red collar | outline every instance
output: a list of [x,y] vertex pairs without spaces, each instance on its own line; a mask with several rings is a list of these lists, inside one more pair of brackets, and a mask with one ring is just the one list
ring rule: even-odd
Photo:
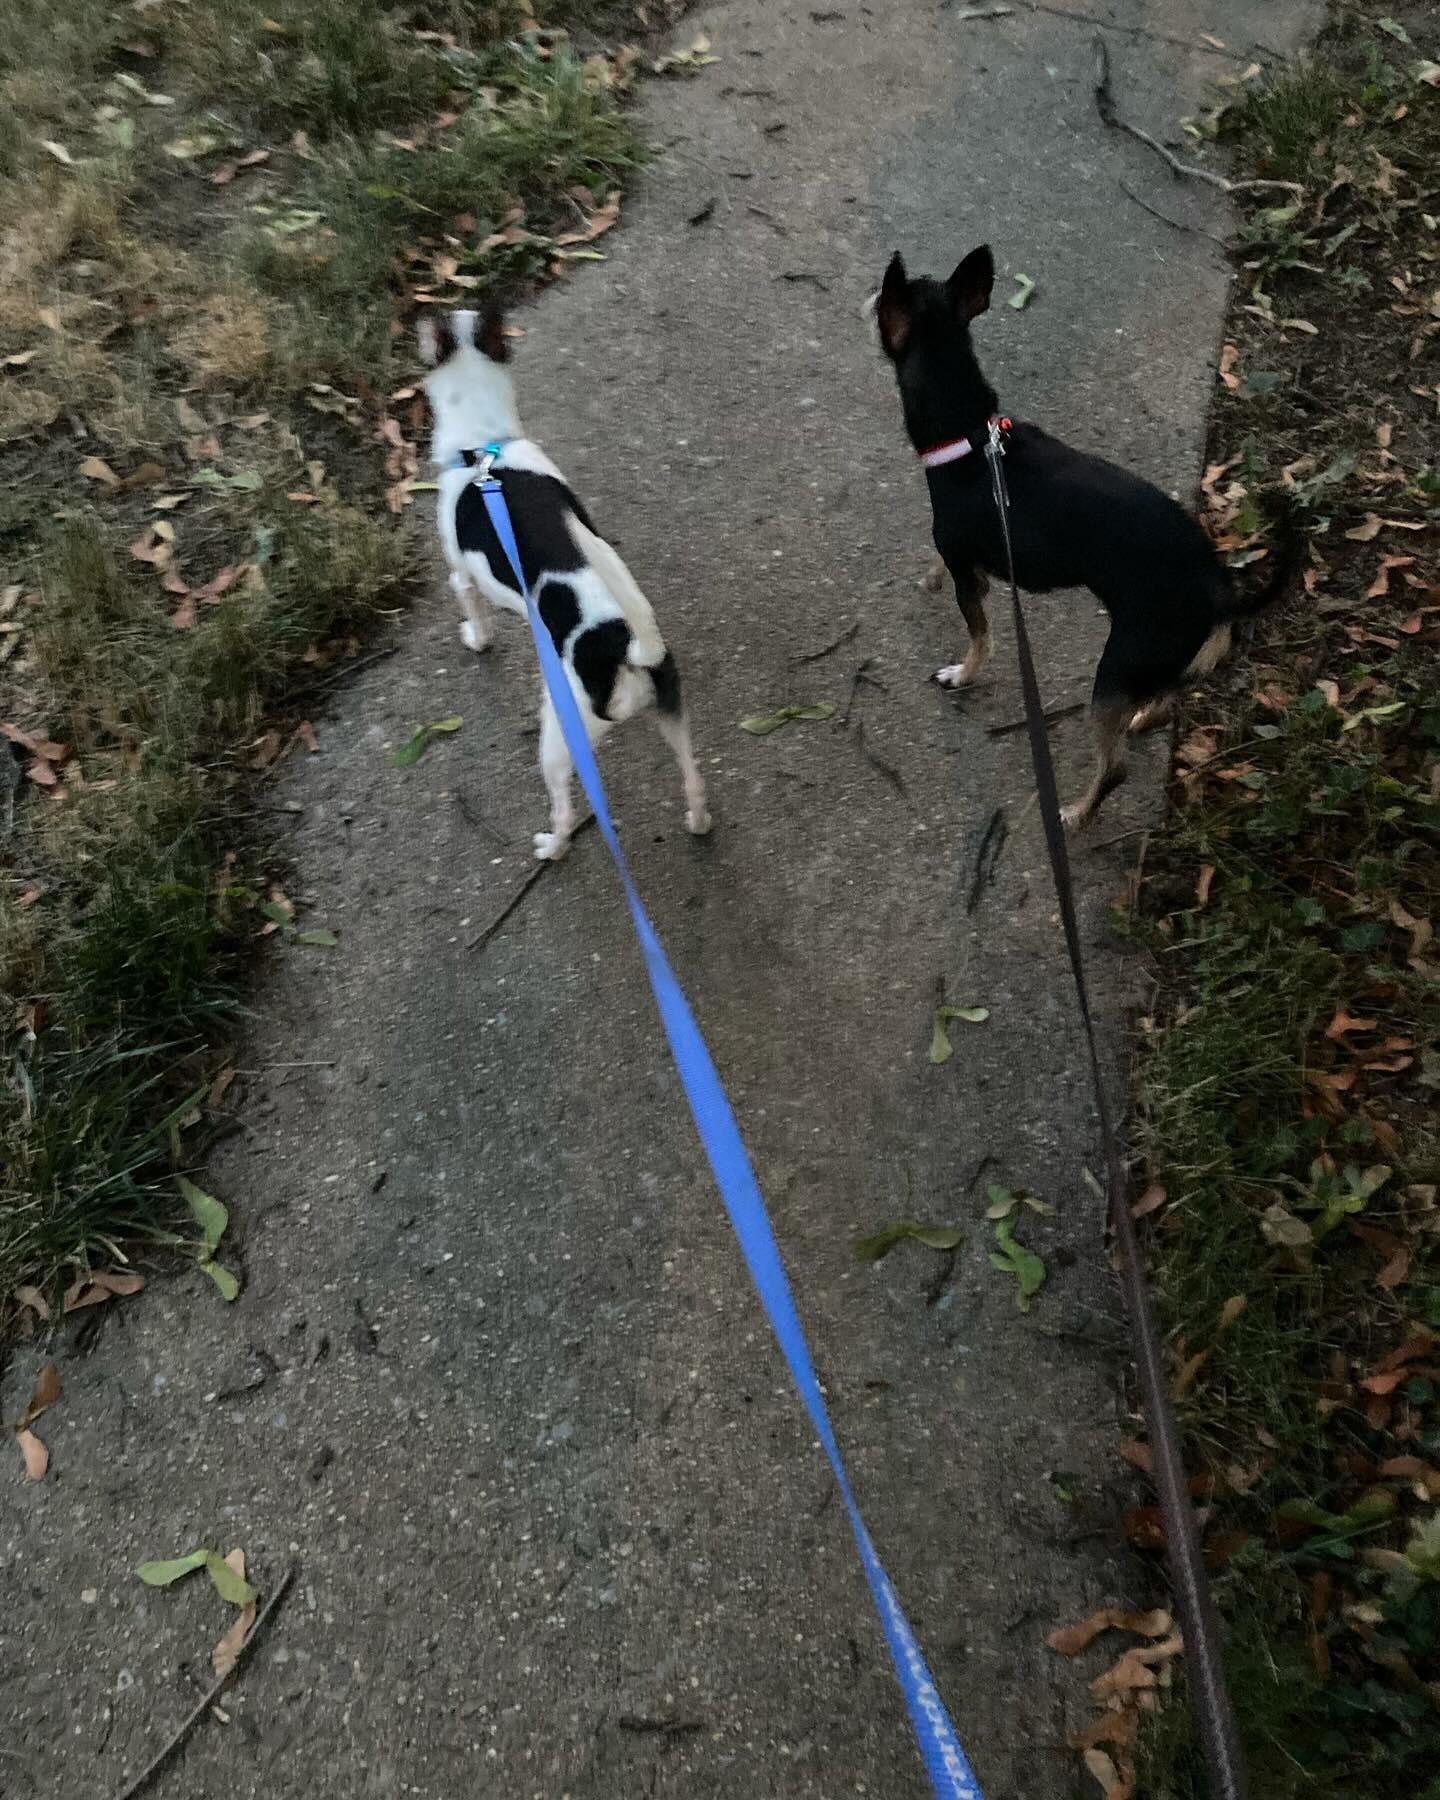
[[[918,453],[921,464],[928,469],[937,468],[962,459],[983,446],[977,446],[968,438],[961,438],[947,441]],[[1012,422],[1008,417],[993,415],[988,423],[998,426],[1002,434],[1012,430]]]

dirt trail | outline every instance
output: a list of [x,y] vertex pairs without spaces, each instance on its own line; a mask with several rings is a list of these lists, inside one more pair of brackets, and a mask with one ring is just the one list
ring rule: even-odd
[[[1172,182],[1142,147],[1103,132],[1090,102],[1091,27],[1043,13],[967,22],[926,0],[822,8],[741,0],[696,14],[723,60],[696,82],[652,85],[644,102],[664,155],[597,269],[527,314],[516,366],[523,414],[633,563],[683,663],[718,822],[709,842],[687,840],[673,768],[657,737],[631,726],[608,746],[604,766],[637,874],[728,1084],[772,1212],[859,1497],[991,1800],[1053,1800],[1076,1779],[1064,1736],[1089,1714],[1082,1676],[1043,1649],[1044,1632],[1108,1599],[1146,1599],[1145,1571],[1112,1562],[1125,1337],[1083,1168],[1094,1126],[1027,770],[1010,646],[1002,623],[990,685],[957,700],[925,681],[960,645],[952,602],[916,591],[926,552],[926,494],[904,448],[891,379],[858,321],[859,306],[893,247],[938,273],[980,239],[1039,285],[1023,312],[999,305],[976,334],[1005,406],[1191,490],[1226,279],[1217,245],[1143,211],[1120,181],[1177,220],[1223,229],[1219,197]],[[298,879],[340,948],[281,950],[258,996],[240,1133],[212,1172],[243,1237],[244,1296],[227,1310],[201,1275],[119,1310],[46,1419],[52,1478],[9,1488],[0,1538],[7,1731],[0,1792],[70,1799],[118,1788],[190,1705],[224,1617],[202,1580],[158,1595],[130,1573],[142,1557],[241,1543],[263,1588],[294,1558],[300,1579],[232,1697],[152,1790],[156,1796],[758,1796],[921,1795],[925,1785],[833,1488],[785,1381],[682,1107],[608,864],[589,833],[480,952],[465,947],[522,882],[545,803],[534,765],[532,653],[514,620],[489,659],[466,657],[441,582],[398,653],[348,689],[288,787]],[[1115,36],[1116,91],[1140,122],[1167,135],[1229,62],[1140,34]],[[1020,1226],[1050,1277],[1028,1316],[987,1258],[986,1180],[1034,1190],[1057,1210]],[[1119,1075],[1128,969],[1101,926],[1135,849],[1133,836],[1081,857],[1085,915]],[[1032,608],[1050,704],[1084,699],[1101,631],[1090,600],[1062,595]],[[898,1214],[964,1225],[955,1267],[912,1244],[863,1269],[850,1241]],[[1202,23],[1243,53],[1249,7],[1120,2],[1116,19],[1193,39]],[[1155,822],[1164,746],[1152,741],[1104,818],[1102,841]],[[949,1000],[989,1008],[942,1068],[926,1060],[939,981]],[[735,728],[743,714],[825,698],[842,716],[755,739]],[[466,722],[410,772],[387,768],[383,747],[449,712]],[[968,908],[979,846],[997,807],[1009,831],[993,879]],[[1089,756],[1082,719],[1054,730],[1067,787]],[[1293,43],[1309,8],[1266,8],[1267,43]],[[4,1387],[8,1417],[32,1370],[18,1363]]]

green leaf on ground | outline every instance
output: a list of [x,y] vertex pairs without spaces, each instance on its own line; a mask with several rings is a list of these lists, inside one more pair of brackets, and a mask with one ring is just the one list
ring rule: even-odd
[[228,1225],[228,1211],[222,1202],[182,1176],[176,1176],[176,1182],[181,1195],[185,1200],[202,1231],[201,1260],[206,1261],[212,1259]]
[[138,1577],[149,1586],[166,1587],[204,1566],[221,1598],[234,1605],[242,1607],[252,1605],[257,1599],[257,1592],[225,1560],[215,1549],[200,1548],[180,1558],[142,1563],[136,1570]]
[[866,1262],[879,1262],[899,1243],[907,1239],[913,1239],[936,1251],[951,1251],[959,1247],[963,1233],[953,1228],[929,1226],[910,1219],[899,1219],[890,1222],[875,1233],[857,1240],[853,1247],[856,1258]]
[[787,705],[770,714],[746,716],[739,721],[740,728],[751,735],[762,736],[772,733],[791,721],[822,721],[831,717],[836,709],[833,703],[827,701],[803,705]]
[[233,1303],[238,1297],[240,1290],[240,1285],[236,1277],[222,1265],[212,1259],[206,1259],[200,1263],[201,1270],[213,1281],[225,1301]]
[[1269,395],[1281,386],[1282,378],[1281,373],[1269,371],[1255,371],[1245,377],[1238,391],[1240,398],[1247,399]]
[[1022,309],[1027,305],[1036,289],[1037,284],[1034,279],[1023,273],[1017,273],[1013,278],[1017,285],[1017,290],[1008,300],[1007,304],[1012,308],[1018,310]]
[[1024,1312],[1029,1310],[1031,1300],[1045,1283],[1048,1272],[1042,1260],[1015,1239],[1009,1218],[1001,1218],[995,1224],[995,1239],[997,1248],[989,1253],[992,1266],[1013,1276],[1017,1284],[1016,1301],[1018,1309]]
[[387,759],[391,767],[406,768],[415,766],[423,756],[433,735],[454,733],[459,730],[463,722],[462,716],[452,716],[441,720],[424,722],[416,726],[406,743],[391,753]]
[[948,1021],[957,1018],[972,1024],[983,1024],[989,1017],[988,1009],[983,1007],[941,1005],[934,1010],[929,1060],[933,1065],[947,1062],[953,1054],[953,1048],[948,1035]]
[[257,1598],[257,1591],[226,1562],[219,1552],[211,1550],[205,1553],[205,1565],[213,1583],[221,1598],[234,1605],[241,1607],[253,1605]]
[[1011,1217],[1022,1205],[1045,1216],[1053,1216],[1054,1208],[1033,1195],[1024,1190],[1011,1191],[998,1184],[991,1184],[987,1190],[988,1203],[985,1217],[992,1221]]
[[311,927],[297,933],[295,942],[302,944],[329,947],[335,947],[339,940],[334,932],[325,927]]
[[140,1564],[136,1571],[139,1578],[148,1585],[160,1587],[168,1586],[204,1565],[210,1552],[201,1548],[177,1559],[150,1561]]

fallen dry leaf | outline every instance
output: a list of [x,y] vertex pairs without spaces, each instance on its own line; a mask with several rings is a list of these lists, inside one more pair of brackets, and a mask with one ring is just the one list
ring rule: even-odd
[[1082,1760],[1087,1771],[1100,1785],[1104,1800],[1133,1800],[1135,1789],[1134,1770],[1127,1764],[1123,1773],[1109,1755],[1097,1749],[1092,1748],[1084,1751]]
[[1349,1033],[1370,1031],[1376,1028],[1377,1020],[1355,1017],[1340,1009],[1335,1013],[1325,1031],[1325,1038],[1332,1040],[1337,1040]]
[[1153,1457],[1150,1447],[1142,1441],[1135,1439],[1121,1439],[1117,1447],[1121,1456],[1134,1467],[1148,1475],[1153,1473]]
[[48,1468],[49,1454],[45,1445],[29,1429],[17,1428],[16,1440],[21,1452],[28,1478],[37,1481],[43,1478]]
[[1132,1217],[1138,1219],[1148,1216],[1165,1204],[1167,1197],[1166,1189],[1158,1183],[1152,1183],[1132,1208]]
[[1196,882],[1195,899],[1197,907],[1202,909],[1207,905],[1216,871],[1216,866],[1209,863],[1202,865]]
[[[231,1626],[217,1643],[212,1652],[212,1666],[217,1679],[222,1679],[233,1670],[257,1615],[257,1604],[253,1601],[242,1609]],[[243,1563],[239,1573],[244,1577]]]
[[1363,596],[1368,599],[1386,596],[1389,592],[1390,572],[1396,568],[1406,567],[1413,564],[1415,560],[1413,555],[1387,555],[1381,557],[1376,575]]
[[107,462],[96,456],[87,456],[79,465],[79,474],[108,488],[119,489],[122,484],[120,478]]
[[136,1272],[118,1271],[96,1271],[77,1280],[64,1294],[63,1311],[68,1313],[106,1302],[115,1297],[129,1297],[141,1291],[145,1284],[145,1278]]
[[1383,525],[1379,515],[1368,511],[1362,524],[1347,531],[1343,534],[1347,540],[1362,542],[1372,541],[1378,535]]
[[1096,1700],[1106,1700],[1114,1696],[1122,1696],[1139,1689],[1153,1688],[1159,1683],[1154,1669],[1141,1661],[1135,1649],[1127,1650],[1113,1666],[1090,1683],[1090,1693]]
[[161,570],[168,567],[174,555],[175,528],[165,521],[158,521],[147,525],[142,533],[128,547],[133,558]]
[[295,727],[295,736],[302,742],[309,753],[314,754],[318,753],[319,747],[313,724],[308,720],[303,720]]
[[31,1308],[43,1322],[50,1320],[50,1309],[48,1303],[39,1289],[32,1285],[26,1284],[15,1288],[12,1298],[19,1306]]
[[[1229,389],[1237,389],[1241,384],[1240,376],[1234,372],[1239,355],[1238,348],[1233,342],[1227,342],[1222,349],[1218,370],[1221,381]],[[1226,465],[1216,465],[1217,472],[1223,472]]]
[[59,1399],[62,1391],[58,1371],[54,1363],[46,1363],[40,1370],[32,1395],[17,1423],[17,1429],[29,1426]]
[[1173,1632],[1173,1621],[1170,1614],[1161,1608],[1141,1613],[1110,1607],[1100,1609],[1085,1620],[1071,1627],[1058,1628],[1050,1633],[1045,1641],[1049,1648],[1067,1656],[1077,1655],[1106,1630],[1120,1630],[1151,1638],[1162,1638]]

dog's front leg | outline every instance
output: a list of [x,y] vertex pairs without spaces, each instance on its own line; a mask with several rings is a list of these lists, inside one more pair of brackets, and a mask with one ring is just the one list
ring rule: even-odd
[[551,804],[551,831],[534,834],[534,854],[540,860],[559,860],[567,853],[574,827],[574,815],[571,785],[573,764],[558,717],[547,694],[542,703],[540,725],[540,755],[541,767]]
[[490,647],[493,638],[492,615],[489,604],[468,572],[457,569],[451,572],[450,586],[460,604],[464,616],[460,628],[461,641],[473,652],[481,653]]
[[974,569],[952,570],[957,602],[970,634],[970,645],[962,663],[944,666],[937,671],[935,679],[942,687],[957,688],[972,684],[989,658],[991,651],[990,626],[983,602],[988,586],[986,578]]

